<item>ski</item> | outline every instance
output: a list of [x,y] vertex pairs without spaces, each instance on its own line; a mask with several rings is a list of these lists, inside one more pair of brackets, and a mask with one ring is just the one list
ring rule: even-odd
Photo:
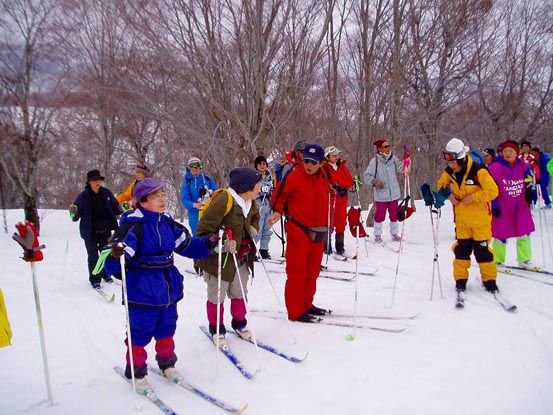
[[[325,266],[321,265],[321,272],[343,273],[348,274],[355,274],[355,270],[350,270],[338,269]],[[374,268],[368,271],[358,271],[357,273],[358,275],[373,276],[378,272],[378,268]]]
[[[157,397],[153,390],[149,390],[152,392],[146,392],[141,395],[146,397],[151,402],[159,408],[164,414],[169,415],[177,415],[177,413],[170,408],[170,407]],[[132,380],[127,378],[124,373],[124,370],[120,367],[114,367],[114,370],[129,383],[132,385]]]
[[[262,342],[257,341],[257,346],[284,359],[294,363],[301,363],[306,359],[308,355],[307,353],[301,358],[293,356],[281,351],[274,347]],[[240,339],[249,343],[254,344],[253,340],[246,340],[239,336],[236,332],[232,331],[232,334]]]
[[[413,320],[421,314],[419,313],[411,315],[405,316],[391,316],[381,315],[357,314],[357,318],[371,319],[380,320]],[[337,312],[329,309],[330,313],[324,316],[326,317],[347,318],[352,318],[356,317],[353,314]],[[285,313],[280,311],[269,309],[262,309],[250,308],[250,313],[276,313],[281,315]]]
[[553,272],[541,269],[542,268],[536,267],[530,269],[522,267],[516,266],[503,266],[507,269],[518,270],[525,271],[542,274],[547,275],[553,275]]
[[[356,327],[358,328],[384,332],[393,333],[400,333],[406,330],[408,327],[394,328],[390,328],[380,327],[363,324],[357,324]],[[323,318],[315,324],[320,324],[341,327],[346,327],[351,328],[353,327],[353,323],[346,322],[342,322],[330,320],[325,320],[327,319]]]
[[512,272],[514,271],[510,269],[499,269],[498,267],[498,272],[500,272],[507,275],[525,279],[546,285],[553,286],[553,281],[544,281],[540,279],[538,279],[539,276],[535,274],[529,274],[531,275],[516,272]]
[[337,276],[324,274],[322,272],[319,274],[319,278],[324,278],[339,281],[352,281],[355,279],[356,275],[354,274],[350,276],[345,277],[341,277]]
[[[332,326],[352,328],[354,323],[335,321],[331,320],[327,320],[321,317],[316,317],[313,321],[309,323],[302,323],[305,324],[318,324]],[[400,333],[406,330],[408,327],[394,328],[390,328],[380,327],[363,324],[357,324],[355,328],[365,329],[384,332],[393,333]],[[276,314],[259,314],[263,317],[274,319],[280,319],[283,317]]]
[[[361,318],[381,320],[413,320],[421,314],[419,313],[411,315],[405,316],[394,316],[372,315],[365,315],[363,314],[357,315],[357,318]],[[329,311],[331,312],[324,317],[348,318],[352,318],[356,317],[353,314],[336,312],[332,310]]]
[[513,304],[504,297],[498,292],[497,292],[492,293],[492,294],[495,300],[501,305],[504,310],[509,312],[513,312],[517,310],[517,306]]
[[[256,373],[252,373],[245,369],[242,363],[234,353],[233,354],[229,347],[219,348],[219,349],[228,359],[240,372],[242,375],[248,379],[253,379]],[[202,331],[211,341],[214,345],[216,344],[213,338],[208,329],[204,326],[199,326]]]
[[184,270],[185,273],[192,275],[197,278],[202,277],[202,275],[197,273],[194,269],[190,269],[186,268]]
[[456,308],[464,308],[465,302],[465,292],[462,290],[457,290],[457,295],[455,305]]
[[261,262],[261,261],[265,263],[270,263],[275,264],[282,265],[286,263],[286,260],[284,259],[278,260],[280,259],[262,259],[258,261],[255,262]]
[[114,292],[111,296],[105,292],[102,288],[94,288],[94,289],[102,298],[108,302],[113,303],[115,299],[115,294]]
[[[180,388],[184,390],[189,391],[203,399],[208,402],[230,413],[235,414],[242,414],[248,409],[248,404],[246,404],[240,409],[235,408],[223,402],[218,399],[211,396],[197,388],[193,386],[187,382],[182,378],[178,379],[178,380],[171,382]],[[148,366],[148,371],[160,376],[169,381],[163,374],[161,370],[156,367]]]

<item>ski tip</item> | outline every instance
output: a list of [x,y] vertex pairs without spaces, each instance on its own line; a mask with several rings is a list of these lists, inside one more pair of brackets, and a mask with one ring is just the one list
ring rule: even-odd
[[232,412],[232,414],[239,415],[244,414],[247,410],[249,406],[249,404],[247,403],[239,410],[235,410],[237,411]]

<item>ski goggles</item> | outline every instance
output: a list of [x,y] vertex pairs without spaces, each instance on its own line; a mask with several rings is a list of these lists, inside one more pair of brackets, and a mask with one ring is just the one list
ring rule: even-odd
[[442,153],[444,160],[449,161],[454,161],[460,158],[460,153],[444,151]]
[[193,163],[188,166],[191,168],[195,168],[193,169],[201,168],[201,164],[199,163]]

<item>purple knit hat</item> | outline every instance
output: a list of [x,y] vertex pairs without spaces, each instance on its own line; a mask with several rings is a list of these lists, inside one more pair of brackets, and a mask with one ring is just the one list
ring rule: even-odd
[[147,177],[142,180],[138,181],[135,185],[132,192],[133,198],[137,201],[139,201],[150,194],[156,191],[165,187],[165,184],[162,184],[151,178]]

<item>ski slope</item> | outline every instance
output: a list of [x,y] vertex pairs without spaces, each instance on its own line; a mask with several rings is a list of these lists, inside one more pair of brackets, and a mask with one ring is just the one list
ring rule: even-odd
[[[434,299],[430,302],[433,247],[428,208],[419,203],[417,212],[406,222],[404,250],[400,260],[394,306],[390,308],[398,255],[393,249],[399,247],[385,233],[386,247],[368,241],[368,258],[362,241],[359,248],[361,269],[379,267],[375,276],[359,276],[357,283],[319,279],[315,305],[353,314],[355,288],[358,288],[358,314],[397,316],[420,314],[413,320],[358,320],[363,323],[386,328],[408,328],[400,334],[358,329],[354,341],[346,341],[350,328],[311,324],[291,323],[293,338],[285,321],[252,313],[248,318],[259,340],[299,357],[310,353],[303,363],[292,363],[261,349],[259,353],[262,369],[253,380],[247,380],[222,354],[216,357],[215,348],[197,326],[206,324],[205,309],[205,282],[183,271],[192,268],[192,261],[178,256],[177,264],[185,276],[185,299],[179,303],[179,321],[175,338],[178,367],[191,384],[234,406],[249,404],[248,414],[276,415],[287,414],[499,414],[553,414],[553,286],[511,276],[499,275],[498,284],[503,294],[519,307],[516,313],[506,313],[482,287],[476,265],[471,269],[465,310],[454,309],[455,293],[452,272],[454,229],[450,204],[443,209],[439,232],[439,256],[443,299],[436,279]],[[108,303],[88,286],[85,251],[77,226],[65,211],[43,211],[41,242],[46,245],[45,260],[37,265],[45,333],[55,406],[47,404],[41,355],[29,264],[19,259],[21,249],[6,233],[0,233],[0,287],[3,291],[14,336],[11,347],[0,349],[0,414],[161,414],[156,407],[140,396],[137,408],[129,386],[112,368],[124,365],[125,320],[119,285],[104,286],[107,292],[116,292],[116,303]],[[159,397],[179,414],[225,414],[221,410],[152,374],[150,380]],[[257,263],[255,277],[249,289],[250,308],[278,310],[278,305],[263,268]],[[231,347],[251,372],[258,368],[258,359],[253,346],[228,335]],[[266,263],[281,303],[285,280],[284,265]],[[539,230],[533,237],[534,264],[544,266]],[[22,211],[7,211],[10,235],[16,222],[23,219]],[[547,232],[543,232],[547,270],[553,269]],[[354,261],[338,262],[331,258],[329,267],[354,270]],[[274,236],[270,245],[273,258],[280,257],[280,241]],[[352,255],[355,250],[355,239],[346,234],[346,249]],[[509,242],[507,261],[515,265],[514,241]],[[546,211],[549,232],[553,238],[553,211]],[[155,365],[153,344],[148,345],[149,363]],[[230,329],[229,307],[227,303],[225,321]],[[536,225],[539,229],[538,214],[534,211]]]

